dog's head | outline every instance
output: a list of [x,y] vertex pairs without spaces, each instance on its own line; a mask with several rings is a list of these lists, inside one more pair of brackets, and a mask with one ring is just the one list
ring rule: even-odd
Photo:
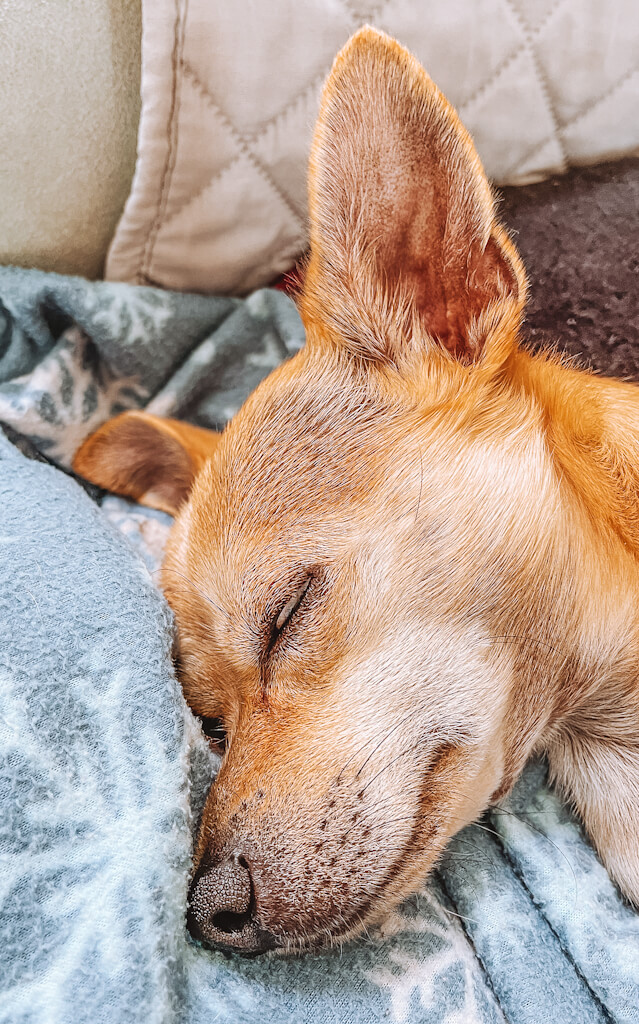
[[534,616],[553,542],[544,528],[558,500],[533,402],[525,415],[510,377],[526,284],[518,255],[494,216],[493,199],[473,146],[451,107],[413,57],[386,36],[365,28],[339,54],[324,91],[310,167],[311,254],[301,303],[307,346],[262,383],[220,437],[134,413],[75,463],[87,475],[105,482],[104,460],[119,468],[120,489],[178,513],[164,564],[163,585],[177,622],[180,672],[186,698],[196,714],[222,720],[227,738],[224,760],[205,807],[197,844],[190,908],[192,931],[210,943],[245,951],[306,948],[353,935],[418,886],[450,837],[512,781],[535,739],[534,696],[523,696],[524,656],[512,640],[531,631],[518,617]]

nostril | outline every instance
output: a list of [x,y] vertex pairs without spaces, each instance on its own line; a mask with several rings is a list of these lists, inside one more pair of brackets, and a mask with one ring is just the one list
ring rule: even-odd
[[[252,879],[248,863],[244,857],[241,855],[234,859],[235,871],[229,894],[230,898],[234,904],[233,908],[221,910],[212,915],[211,922],[213,927],[227,934],[241,931],[252,920],[255,900]],[[238,878],[242,879],[240,883],[236,882]]]
[[211,919],[211,923],[216,930],[226,933],[240,932],[250,921],[252,916],[249,910],[243,913],[236,913],[228,911],[221,911],[214,914]]

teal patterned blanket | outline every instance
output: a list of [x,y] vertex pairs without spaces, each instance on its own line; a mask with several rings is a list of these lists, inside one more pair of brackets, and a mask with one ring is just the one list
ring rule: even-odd
[[0,1023],[5,1024],[170,1024],[244,1024],[409,1022],[413,1024],[602,1024],[639,1022],[639,916],[624,904],[572,815],[547,786],[544,763],[531,763],[507,801],[456,837],[433,877],[377,930],[347,947],[292,959],[260,958],[250,961],[205,951],[190,942],[184,924],[192,825],[217,765],[182,697],[170,663],[171,622],[154,581],[170,519],[108,495],[98,504],[56,466],[66,467],[79,441],[109,415],[136,406],[219,428],[259,379],[303,343],[302,327],[292,302],[279,292],[260,291],[245,301],[199,297],[2,268],[0,275],[0,420],[30,440],[54,465],[32,460],[0,434]]

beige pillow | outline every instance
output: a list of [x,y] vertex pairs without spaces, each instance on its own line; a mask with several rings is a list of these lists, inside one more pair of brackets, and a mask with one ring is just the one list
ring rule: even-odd
[[143,100],[137,168],[132,192],[108,257],[109,278],[210,292],[244,293],[288,269],[307,243],[305,169],[321,86],[336,52],[357,27],[367,21],[391,34],[412,49],[461,114],[495,182],[526,183],[577,165],[627,154],[639,147],[639,8],[636,0],[397,0],[365,3],[346,0],[279,0],[275,4],[241,0],[226,4],[199,0],[143,0]]

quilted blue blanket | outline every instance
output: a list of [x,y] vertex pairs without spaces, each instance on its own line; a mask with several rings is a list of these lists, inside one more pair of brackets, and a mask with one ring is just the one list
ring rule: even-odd
[[292,302],[279,293],[262,290],[245,301],[207,298],[2,269],[0,273],[0,420],[29,439],[50,464],[30,458],[0,435],[0,1021],[7,1024],[244,1023],[258,1019],[264,1024],[392,1021],[431,1024],[586,1024],[639,1021],[639,915],[624,904],[570,812],[547,786],[544,763],[531,763],[508,800],[456,837],[434,875],[376,931],[345,948],[288,960],[267,956],[249,961],[206,951],[191,943],[184,926],[192,826],[217,764],[184,701],[170,663],[171,617],[154,581],[170,519],[110,496],[96,502],[64,471],[81,439],[112,413],[137,406],[219,428],[263,375],[303,343],[303,330]]

